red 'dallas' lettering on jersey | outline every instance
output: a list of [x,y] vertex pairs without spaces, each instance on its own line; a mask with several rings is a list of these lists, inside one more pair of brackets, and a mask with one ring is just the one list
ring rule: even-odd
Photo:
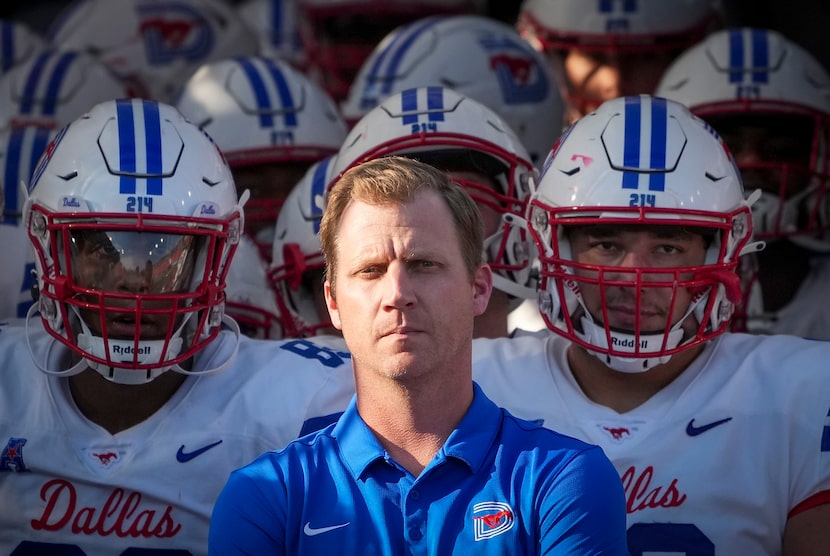
[[163,510],[159,509],[142,508],[142,495],[137,492],[130,492],[115,487],[101,508],[78,507],[76,489],[72,483],[63,479],[53,479],[44,484],[40,492],[41,499],[47,504],[40,518],[30,521],[34,530],[55,531],[70,527],[73,534],[97,535],[102,536],[172,538],[181,530],[181,524],[177,523],[172,515],[172,506],[168,505]]
[[677,487],[678,479],[673,479],[668,486],[658,486],[652,487],[652,482],[654,471],[652,466],[648,466],[638,475],[636,468],[632,465],[623,473],[621,478],[626,496],[626,509],[629,514],[649,508],[664,508],[677,507],[683,504],[687,497],[686,494],[681,494]]

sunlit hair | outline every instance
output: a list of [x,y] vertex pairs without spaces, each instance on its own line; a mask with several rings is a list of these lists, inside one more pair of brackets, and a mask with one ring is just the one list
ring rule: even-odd
[[448,174],[424,163],[408,158],[392,156],[372,160],[351,168],[334,184],[329,192],[319,234],[322,250],[326,263],[326,275],[330,282],[331,296],[335,297],[335,280],[337,264],[337,248],[341,221],[345,210],[351,202],[358,201],[374,206],[384,206],[392,204],[407,204],[421,191],[436,191],[443,198],[453,217],[464,263],[471,278],[483,263],[483,226],[478,208],[464,188],[451,180]]

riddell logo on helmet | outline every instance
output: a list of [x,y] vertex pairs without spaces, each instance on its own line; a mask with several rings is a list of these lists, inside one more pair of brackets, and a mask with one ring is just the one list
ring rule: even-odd
[[136,351],[133,346],[126,346],[112,345],[112,353],[115,355],[150,355],[150,347],[148,346],[139,347]]
[[[634,348],[635,344],[634,339],[620,339],[616,337],[612,336],[612,345],[617,347],[628,348]],[[640,345],[640,349],[647,349],[647,341],[642,339],[639,343]]]

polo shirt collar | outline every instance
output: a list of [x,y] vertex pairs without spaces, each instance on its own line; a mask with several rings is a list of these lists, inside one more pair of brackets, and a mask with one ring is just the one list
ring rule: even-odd
[[[467,463],[473,473],[481,468],[492,445],[499,433],[502,416],[502,410],[486,397],[478,385],[474,383],[474,396],[472,404],[459,424],[451,434],[437,455],[442,460],[449,456]],[[346,410],[339,419],[331,434],[337,439],[343,459],[356,479],[360,477],[372,463],[387,456],[386,451],[362,419],[357,411],[356,396],[353,397]],[[435,461],[427,466],[432,467]]]

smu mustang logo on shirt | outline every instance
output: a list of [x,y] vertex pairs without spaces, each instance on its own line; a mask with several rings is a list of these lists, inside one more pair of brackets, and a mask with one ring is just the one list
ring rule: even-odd
[[21,472],[28,471],[23,459],[22,450],[28,439],[24,438],[20,438],[10,437],[5,448],[0,453],[0,472],[4,471]]
[[490,501],[477,503],[473,507],[474,533],[475,541],[491,538],[506,532],[513,528],[515,522],[514,513],[509,504],[503,502]]

